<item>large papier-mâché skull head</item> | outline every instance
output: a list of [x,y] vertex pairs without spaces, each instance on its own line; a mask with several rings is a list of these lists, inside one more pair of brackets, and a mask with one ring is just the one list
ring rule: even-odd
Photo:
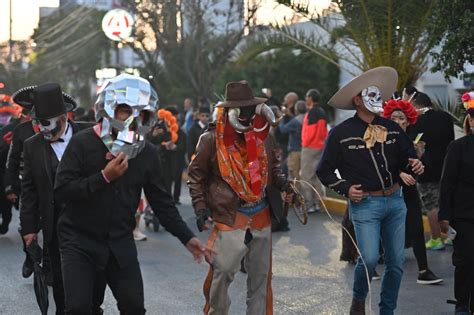
[[[158,95],[147,80],[140,77],[127,74],[122,74],[105,82],[99,91],[97,100],[95,104],[96,112],[96,120],[102,122],[102,127],[100,135],[101,139],[112,154],[116,156],[121,152],[125,153],[129,159],[136,157],[143,148],[145,144],[145,136],[149,132],[156,121],[156,113],[158,109]],[[116,119],[115,113],[118,105],[126,105],[130,107],[132,114],[124,121]]]
[[363,102],[366,108],[371,112],[375,114],[379,114],[383,112],[383,103],[381,94],[377,86],[370,86],[363,90],[362,89],[361,95]]

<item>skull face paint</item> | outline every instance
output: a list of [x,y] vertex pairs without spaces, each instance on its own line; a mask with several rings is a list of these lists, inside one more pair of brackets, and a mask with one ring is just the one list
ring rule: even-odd
[[[145,142],[145,135],[149,132],[156,121],[156,113],[158,109],[158,96],[147,80],[139,77],[126,74],[122,74],[112,79],[105,83],[99,92],[98,98],[96,102],[96,120],[102,122],[102,128],[100,133],[100,137],[106,146],[113,155],[117,155],[121,152],[125,153],[129,159],[136,157],[140,151],[144,148]],[[119,106],[126,106],[129,116],[125,119],[119,119],[116,111]]]
[[383,104],[381,94],[379,90],[376,86],[369,86],[361,92],[361,96],[364,104],[367,109],[371,112],[375,114],[379,114],[383,112]]
[[62,124],[61,119],[65,116],[60,116],[49,119],[35,119],[33,123],[38,125],[39,127],[40,132],[46,140],[50,140],[56,136],[61,129],[62,128]]

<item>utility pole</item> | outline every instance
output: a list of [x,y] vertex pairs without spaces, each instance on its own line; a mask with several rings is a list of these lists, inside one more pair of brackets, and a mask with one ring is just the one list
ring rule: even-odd
[[9,56],[8,58],[9,62],[13,62],[13,47],[12,30],[13,19],[12,16],[12,0],[9,0]]

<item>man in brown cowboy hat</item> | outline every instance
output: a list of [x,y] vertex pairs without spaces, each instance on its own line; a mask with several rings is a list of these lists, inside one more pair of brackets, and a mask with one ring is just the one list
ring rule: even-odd
[[266,141],[270,126],[276,126],[281,118],[276,119],[270,108],[264,103],[267,99],[254,97],[247,81],[229,82],[226,86],[226,101],[217,106],[217,119],[199,139],[194,157],[189,166],[188,174],[189,178],[188,185],[197,217],[197,224],[200,231],[209,229],[210,221],[215,222],[208,243],[219,253],[210,265],[210,270],[204,285],[206,304],[204,310],[204,314],[228,314],[230,303],[228,288],[241,266],[241,261],[244,257],[248,274],[247,291],[247,314],[257,315],[272,314],[271,267],[271,226],[272,204],[267,198],[274,187],[281,191],[289,190],[287,181],[282,174],[279,162],[272,147]]
[[[398,293],[403,272],[406,207],[401,193],[399,175],[402,170],[422,174],[424,166],[417,158],[413,145],[406,134],[395,122],[378,116],[383,110],[382,105],[384,100],[388,100],[395,90],[398,78],[396,70],[389,67],[378,67],[368,71],[351,81],[334,95],[329,102],[331,106],[341,109],[356,109],[356,115],[333,128],[326,142],[322,157],[317,170],[317,174],[324,185],[349,198],[349,208],[362,258],[359,258],[354,274],[353,297],[350,314],[357,315],[365,314],[365,301],[368,291],[368,282],[372,279],[379,256],[379,245],[381,239],[385,255],[385,270],[382,281],[381,291],[380,314],[393,314],[396,307]],[[340,177],[334,171],[338,170]],[[367,280],[366,269],[369,275]]]

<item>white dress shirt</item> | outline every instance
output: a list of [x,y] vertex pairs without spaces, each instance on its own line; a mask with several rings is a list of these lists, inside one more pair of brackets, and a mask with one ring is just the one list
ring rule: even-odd
[[55,153],[55,154],[59,161],[61,161],[61,159],[68,144],[73,134],[73,132],[72,128],[68,122],[67,121],[67,126],[65,131],[61,137],[59,138],[63,140],[64,141],[58,141],[50,143],[51,146]]

